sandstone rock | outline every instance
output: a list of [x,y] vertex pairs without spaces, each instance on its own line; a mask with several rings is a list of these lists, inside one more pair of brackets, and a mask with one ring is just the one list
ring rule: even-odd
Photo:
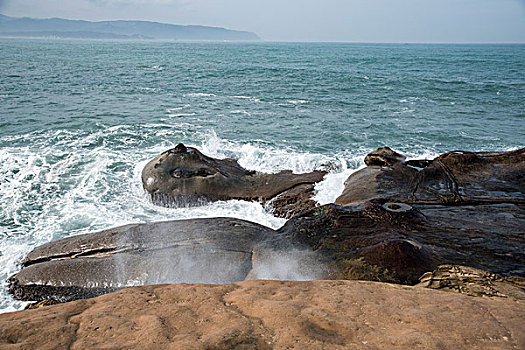
[[[310,209],[316,204],[311,200],[314,184],[322,180],[326,171],[316,171],[304,174],[294,174],[290,171],[283,171],[277,174],[262,174],[244,169],[234,159],[215,159],[204,155],[196,149],[179,144],[176,148],[167,151],[155,158],[146,165],[142,173],[142,182],[147,192],[151,194],[154,203],[162,205],[180,205],[197,204],[207,201],[228,200],[232,199],[269,201],[279,196],[286,197],[285,201],[275,201],[273,207],[276,213],[288,216],[297,213],[292,204],[297,204],[296,208],[304,208]],[[281,202],[285,206],[281,210],[279,206]],[[297,187],[302,189],[296,192]]]
[[[349,224],[342,224],[340,219],[322,241],[324,245],[334,240],[329,237],[330,232],[342,231],[358,244],[350,245],[362,249],[363,240],[356,237],[376,237],[377,244],[386,237],[391,240],[400,238],[414,242],[431,250],[434,263],[445,264],[465,265],[503,275],[525,277],[525,243],[524,239],[525,215],[525,148],[515,151],[499,153],[468,152],[458,151],[446,153],[433,160],[399,162],[387,167],[370,166],[354,173],[347,179],[344,191],[335,203],[352,209],[349,214],[341,209],[330,209],[330,217],[353,217]],[[305,232],[318,231],[316,219],[303,219],[312,224]],[[406,207],[411,207],[418,215],[392,215],[397,211],[406,213]],[[393,254],[391,248],[390,259],[410,252]],[[331,243],[336,248],[339,244]]]
[[522,302],[501,298],[479,298],[427,289],[360,281],[322,281],[300,282],[248,281],[231,285],[160,285],[130,288],[96,298],[0,315],[0,347],[8,349],[83,349],[87,348],[128,349],[367,349],[525,349],[525,308]]
[[406,157],[394,151],[388,147],[382,147],[370,153],[365,157],[364,161],[366,165],[371,166],[389,167],[397,163],[402,163],[406,158]]
[[525,247],[522,229],[525,225],[525,216],[522,209],[514,205],[455,206],[417,205],[377,201],[358,206],[345,206],[327,205],[290,220],[278,231],[240,220],[220,218],[177,221],[126,226],[93,234],[73,237],[49,243],[34,250],[22,261],[25,267],[10,279],[10,291],[18,298],[24,300],[39,300],[51,298],[63,301],[95,296],[128,286],[158,283],[191,282],[226,283],[255,278],[301,279],[359,279],[411,284],[417,284],[421,275],[443,264],[466,265],[504,276],[525,277]]
[[17,298],[23,300],[40,300],[48,298],[65,301],[94,296],[120,289],[127,286],[174,282],[230,283],[244,279],[252,268],[251,258],[253,247],[274,231],[259,225],[235,219],[218,218],[186,220],[145,224],[129,225],[96,233],[71,237],[49,243],[35,249],[23,260],[24,268],[10,279],[10,292]]
[[[506,153],[448,153],[437,158],[423,169],[418,170],[404,163],[397,163],[390,167],[368,167],[351,175],[344,194],[337,200],[346,206],[328,205],[306,211],[307,207],[298,206],[301,212],[276,231],[240,220],[219,218],[125,226],[95,234],[64,239],[35,249],[23,262],[25,267],[10,280],[11,291],[18,299],[37,300],[48,298],[66,300],[94,296],[132,285],[181,282],[229,283],[249,278],[269,278],[268,267],[256,265],[283,255],[283,271],[276,272],[279,266],[273,265],[270,275],[283,279],[329,278],[334,279],[360,279],[410,284],[417,284],[421,275],[445,264],[468,266],[504,276],[525,277],[525,243],[523,235],[525,224],[523,171],[525,150]],[[196,151],[180,144],[159,163],[170,169],[168,163],[177,161],[171,155],[191,155],[217,171],[244,172],[233,160],[219,161],[207,158]],[[295,198],[308,199],[310,184],[293,186],[273,199],[268,205],[277,204],[277,212],[286,217],[298,203]],[[295,178],[290,172],[283,172],[280,176]],[[260,174],[259,179],[274,175]]]

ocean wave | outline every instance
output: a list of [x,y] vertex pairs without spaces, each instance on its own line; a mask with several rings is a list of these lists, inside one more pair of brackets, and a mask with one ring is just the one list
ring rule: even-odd
[[232,96],[233,98],[240,99],[249,100],[253,102],[261,102],[261,100],[257,98],[249,96],[237,95],[239,96]]
[[194,116],[197,114],[195,113],[170,113],[172,114],[167,114],[167,116],[172,118],[173,117],[181,117],[190,116]]
[[309,101],[307,100],[297,99],[299,100],[287,100],[287,104],[288,103],[296,105],[305,104],[309,103]]
[[[2,199],[0,250],[0,310],[4,312],[21,308],[25,303],[15,302],[7,293],[6,278],[18,270],[17,262],[34,247],[59,238],[101,230],[130,223],[192,218],[225,216],[249,220],[273,228],[281,227],[286,220],[271,216],[259,202],[229,201],[212,203],[199,207],[175,208],[164,208],[152,204],[143,189],[140,175],[145,164],[156,155],[175,145],[183,137],[181,127],[160,123],[140,125],[121,125],[109,127],[99,124],[100,130],[90,132],[59,130],[31,134],[34,146],[16,147],[5,147],[0,149],[0,161],[3,165],[0,174],[0,195]],[[218,158],[231,157],[239,159],[240,164],[249,169],[271,173],[289,169],[297,173],[311,171],[337,159],[323,155],[278,148],[258,143],[237,142],[219,138],[214,131],[204,133],[196,132],[192,137],[202,139],[200,147],[205,154]],[[166,141],[149,145],[144,143],[150,135],[164,130]],[[28,139],[28,134],[19,136]]]
[[184,94],[184,96],[189,97],[215,97],[218,95],[211,93],[204,93],[198,92],[200,93],[190,93]]

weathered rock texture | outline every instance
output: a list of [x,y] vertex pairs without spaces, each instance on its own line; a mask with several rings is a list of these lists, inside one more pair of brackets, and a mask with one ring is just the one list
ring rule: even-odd
[[442,155],[431,161],[419,160],[405,162],[403,156],[387,148],[381,148],[366,156],[368,167],[354,173],[346,180],[344,193],[335,201],[341,206],[332,205],[321,207],[290,220],[281,231],[288,236],[335,257],[340,268],[344,270],[343,277],[380,280],[413,284],[422,272],[434,270],[440,264],[466,265],[506,276],[525,276],[525,149],[503,153],[450,152]]
[[317,208],[301,217],[290,219],[278,232],[294,241],[306,245],[328,257],[332,258],[341,274],[338,278],[375,280],[409,284],[416,284],[421,274],[435,269],[442,264],[465,265],[484,270],[504,276],[514,276],[525,277],[525,243],[523,231],[525,224],[525,212],[518,206],[485,205],[481,208],[472,206],[412,205],[375,200],[362,205],[346,206],[328,205]]
[[520,349],[525,348],[525,308],[522,302],[503,298],[478,298],[426,289],[361,281],[322,281],[300,282],[249,281],[230,285],[160,285],[131,288],[91,299],[0,315],[0,348],[5,349],[209,349]]
[[211,201],[236,199],[243,200],[259,200],[265,202],[273,201],[271,206],[277,216],[289,217],[314,207],[316,203],[312,200],[314,184],[324,179],[325,171],[316,171],[304,174],[294,174],[290,171],[285,171],[275,174],[264,174],[244,169],[233,159],[215,159],[204,155],[196,149],[179,144],[178,146],[161,154],[149,162],[145,167],[142,173],[142,181],[145,189],[151,196],[154,203],[162,205],[185,205]]
[[[184,282],[227,283],[254,278],[303,280],[314,278],[359,279],[410,284],[417,284],[422,274],[435,270],[442,264],[468,266],[502,276],[525,277],[525,183],[525,150],[503,153],[480,153],[454,152],[445,154],[432,161],[404,161],[404,157],[385,147],[372,153],[368,163],[372,165],[349,176],[345,191],[337,201],[340,205],[328,205],[311,209],[289,220],[284,227],[277,231],[237,219],[207,219],[125,226],[100,233],[70,238],[48,244],[34,250],[23,262],[24,268],[10,280],[11,291],[18,299],[41,300],[48,298],[68,300],[93,296],[131,285]],[[251,177],[255,191],[268,194],[285,180],[257,187],[256,182],[269,175],[250,175],[233,160],[215,160],[204,156],[196,150],[179,145],[148,165],[143,175],[150,171],[155,180],[150,184],[152,189],[162,185],[162,194],[188,188],[203,188],[222,197],[226,193],[244,193],[247,188],[237,182],[241,177]],[[309,184],[300,184],[287,191],[269,204],[298,206],[297,195],[307,190]],[[274,176],[296,180],[298,175],[282,173]]]
[[262,278],[300,280],[325,277],[323,266],[314,254],[297,244],[292,246],[289,240],[280,238],[275,231],[266,227],[242,220],[230,218],[213,218],[171,221],[145,224],[128,225],[96,233],[71,237],[48,243],[35,249],[22,261],[23,269],[9,279],[9,291],[19,300],[41,300],[50,299],[65,301],[96,296],[130,286],[165,283],[231,283],[249,278],[254,279]]
[[[376,161],[366,168],[351,175],[345,183],[345,189],[341,196],[337,198],[335,204],[346,205],[362,203],[375,199],[380,199],[387,201],[421,204],[462,205],[503,204],[525,205],[525,148],[516,151],[500,153],[494,152],[488,153],[459,151],[446,153],[431,161],[424,160],[403,162],[399,161],[393,162],[385,157],[382,162]],[[370,154],[381,153],[380,149]],[[383,162],[388,166],[379,166]]]
[[511,298],[519,300],[525,300],[525,279],[513,277],[503,277],[480,270],[465,266],[443,265],[434,271],[426,273],[420,278],[420,282],[417,286],[456,292],[467,295]]

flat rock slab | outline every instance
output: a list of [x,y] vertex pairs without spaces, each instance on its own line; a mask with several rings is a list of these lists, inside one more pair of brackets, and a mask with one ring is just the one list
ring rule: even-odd
[[[250,274],[250,278],[280,278],[299,279],[294,277],[290,262],[302,266],[303,273],[311,264],[312,270],[318,270],[314,258],[281,241],[274,230],[251,222],[229,218],[214,218],[173,221],[123,226],[97,233],[75,236],[48,243],[33,250],[23,261],[24,268],[10,279],[10,292],[17,298],[23,300],[41,300],[49,298],[64,301],[95,296],[129,286],[168,283],[230,283],[244,280]],[[287,264],[291,271],[280,272],[278,263]],[[305,273],[303,279],[310,279],[312,275]],[[271,259],[260,257],[276,255]]]
[[228,285],[163,285],[135,287],[91,299],[0,315],[0,347],[7,349],[83,349],[87,348],[126,349],[389,349],[525,349],[525,307],[522,302],[511,299],[474,297],[420,288],[361,281],[318,281],[302,282],[246,281]]

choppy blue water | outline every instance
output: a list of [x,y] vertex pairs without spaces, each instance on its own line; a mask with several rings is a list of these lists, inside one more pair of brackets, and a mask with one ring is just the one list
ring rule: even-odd
[[94,231],[127,223],[192,217],[233,216],[258,222],[277,228],[285,222],[268,214],[260,204],[237,201],[215,203],[204,207],[171,209],[157,207],[148,202],[140,182],[140,171],[149,158],[180,142],[199,147],[204,153],[216,157],[236,157],[245,168],[266,172],[292,169],[296,172],[309,171],[330,161],[338,167],[326,180],[317,186],[319,203],[332,202],[342,190],[344,178],[362,165],[364,154],[380,146],[387,145],[412,157],[432,157],[442,152],[459,149],[484,151],[513,149],[525,146],[525,45],[404,45],[257,43],[201,43],[0,39],[0,312],[18,309],[24,305],[7,296],[5,279],[18,270],[17,261],[33,247],[61,237]]

